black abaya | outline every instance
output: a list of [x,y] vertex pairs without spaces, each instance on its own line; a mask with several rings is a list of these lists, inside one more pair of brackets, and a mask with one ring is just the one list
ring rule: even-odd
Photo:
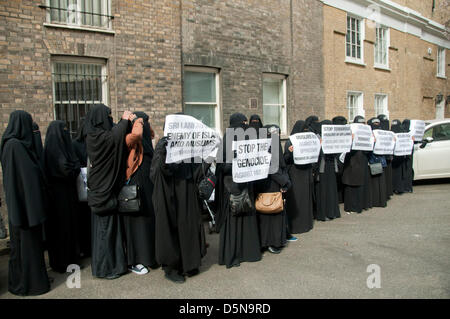
[[50,287],[45,265],[42,229],[42,225],[47,218],[46,198],[44,178],[34,147],[32,128],[32,118],[30,114],[24,111],[15,111],[11,113],[8,125],[3,135],[1,145],[1,160],[3,175],[3,181],[6,203],[8,207],[8,213],[10,236],[10,244],[11,250],[10,255],[8,281],[8,288],[11,293],[21,295],[36,295],[48,292]]
[[124,215],[124,220],[126,241],[126,246],[128,265],[136,265],[141,264],[148,267],[154,267],[157,263],[155,253],[155,214],[152,201],[153,188],[155,187],[150,179],[150,171],[153,154],[153,147],[151,141],[151,132],[147,114],[140,112],[135,112],[138,118],[143,118],[143,133],[142,137],[143,153],[143,159],[141,164],[136,171],[130,178],[130,184],[139,186],[141,202],[141,212],[136,215]]
[[[237,184],[232,181],[232,163],[217,163],[216,170],[217,181],[215,195],[216,206],[218,210],[216,222],[217,226],[220,230],[219,253],[219,264],[224,265],[228,268],[239,266],[241,262],[255,262],[261,260],[261,252],[260,241],[256,211],[236,216],[232,215],[230,208],[230,198],[231,192],[238,193],[246,188],[250,197],[254,202],[253,183],[245,183]],[[247,129],[244,123],[247,119],[243,114],[235,113],[230,118],[230,127]],[[227,144],[225,135],[222,140],[223,148],[223,160],[227,158],[227,153],[232,151],[226,149]]]
[[[319,179],[316,185],[317,206],[316,219],[322,221],[329,219],[341,218],[340,212],[336,178],[337,168],[336,157],[332,154],[327,155],[322,153],[319,159],[319,163],[325,163],[320,165],[318,175]],[[320,167],[324,168],[322,171]]]
[[[286,197],[286,209],[289,233],[298,234],[310,231],[313,227],[314,222],[313,207],[313,200],[314,182],[311,164],[303,165],[296,165],[293,160],[293,152],[289,152],[289,148],[292,144],[290,140],[288,140],[285,145],[284,158],[289,176],[292,186],[287,192]],[[290,135],[307,131],[307,129],[303,121],[297,121]]]
[[150,178],[155,186],[152,197],[155,213],[155,247],[156,259],[166,272],[176,271],[181,275],[197,269],[201,266],[201,259],[206,253],[204,230],[201,218],[201,208],[196,185],[199,177],[200,168],[194,171],[194,165],[186,163],[176,164],[165,164],[167,139],[163,138],[157,144],[152,162]]
[[346,154],[344,165],[342,180],[344,185],[344,210],[347,212],[352,212],[361,213],[363,209],[367,208],[365,189],[364,184],[369,181],[368,172],[368,160],[366,155],[363,151],[357,150]]
[[[110,109],[104,105],[95,105],[88,113],[86,120],[86,142],[87,152],[91,165],[88,175],[88,202],[90,206],[100,206],[104,204],[113,196],[117,195],[124,183],[126,166],[126,153],[125,136],[128,128],[129,120],[121,120],[114,128],[110,114]],[[92,214],[92,275],[101,278],[115,278],[127,271],[127,263],[124,249],[123,222],[120,216],[113,210],[104,215]]]
[[49,219],[47,225],[47,237],[50,267],[57,272],[64,273],[67,271],[67,266],[71,264],[79,264],[79,259],[80,251],[78,233],[79,212],[77,211],[78,203],[76,187],[76,178],[79,174],[80,168],[78,160],[74,154],[69,133],[65,129],[65,122],[61,121],[52,121],[47,130],[43,155],[43,161],[48,183],[51,200],[49,203]]

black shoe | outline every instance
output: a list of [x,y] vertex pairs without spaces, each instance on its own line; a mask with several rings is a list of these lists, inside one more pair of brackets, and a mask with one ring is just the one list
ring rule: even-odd
[[149,266],[152,270],[155,270],[161,267],[161,265],[157,263],[153,264]]
[[113,275],[112,275],[105,277],[105,279],[112,280],[116,279],[120,277],[120,275],[115,274]]
[[187,272],[186,271],[186,276],[188,277],[192,277],[198,275],[200,272],[198,268],[196,269],[191,270]]
[[269,246],[268,251],[274,254],[279,254],[281,253],[281,249],[280,248],[272,247],[274,246]]
[[173,271],[169,271],[165,272],[165,277],[169,280],[175,283],[184,283],[185,281],[185,277],[179,274],[175,271],[171,270]]

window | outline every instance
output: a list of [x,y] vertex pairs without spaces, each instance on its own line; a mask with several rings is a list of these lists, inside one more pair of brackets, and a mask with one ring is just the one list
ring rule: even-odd
[[283,135],[287,134],[287,126],[286,124],[287,120],[286,111],[286,76],[277,74],[263,74],[263,118],[262,120],[264,124],[275,124],[279,126],[282,134]]
[[347,60],[354,61],[359,62],[357,63],[362,63],[363,59],[363,43],[364,33],[362,20],[358,18],[347,16],[347,23],[346,46],[346,54]]
[[107,85],[106,64],[103,60],[80,59],[80,61],[71,61],[64,58],[59,59],[55,58],[53,61],[53,70],[52,74],[53,82],[53,99],[55,115],[55,120],[62,120],[66,122],[71,134],[75,135],[78,130],[81,118],[85,117],[86,113],[93,104],[100,103],[108,104],[107,91]]
[[433,127],[433,137],[434,141],[439,141],[450,140],[450,124],[446,123],[447,124],[441,124]]
[[388,116],[388,102],[387,104],[388,99],[386,94],[376,94],[375,97],[375,115],[377,116],[381,114]]
[[111,29],[111,5],[110,0],[47,0],[47,19],[50,23],[70,25],[73,26],[84,26]]
[[363,103],[363,94],[360,92],[348,92],[347,95],[347,103],[349,123],[353,121],[355,117],[359,115],[364,116]]
[[387,28],[381,27],[377,27],[376,30],[376,38],[374,47],[375,49],[375,66],[380,66],[386,68],[388,68],[389,61],[388,60],[389,34],[389,30]]
[[184,98],[184,113],[192,116],[203,122],[206,125],[212,128],[215,128],[220,131],[220,116],[219,93],[219,74],[217,69],[197,67],[185,67],[184,76],[183,96]]
[[437,72],[437,76],[440,77],[445,77],[445,59],[446,49],[444,48],[440,48],[438,49],[437,58],[437,68],[438,68]]

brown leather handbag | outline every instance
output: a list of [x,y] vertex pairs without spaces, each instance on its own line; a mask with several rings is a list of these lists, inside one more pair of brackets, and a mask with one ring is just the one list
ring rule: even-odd
[[282,193],[280,192],[273,192],[271,193],[261,193],[258,195],[256,200],[255,205],[257,212],[264,214],[276,214],[282,212],[284,203],[283,200]]

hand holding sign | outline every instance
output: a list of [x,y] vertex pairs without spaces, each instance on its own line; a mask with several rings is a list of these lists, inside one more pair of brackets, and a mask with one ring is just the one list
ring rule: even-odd
[[320,152],[321,144],[320,146],[320,141],[316,134],[309,132],[299,133],[293,135],[289,137],[292,144],[293,152],[294,163],[298,165],[303,165],[317,162]]
[[350,151],[352,144],[352,133],[351,129],[349,125],[322,125],[322,149],[325,154],[332,154],[348,152]]

